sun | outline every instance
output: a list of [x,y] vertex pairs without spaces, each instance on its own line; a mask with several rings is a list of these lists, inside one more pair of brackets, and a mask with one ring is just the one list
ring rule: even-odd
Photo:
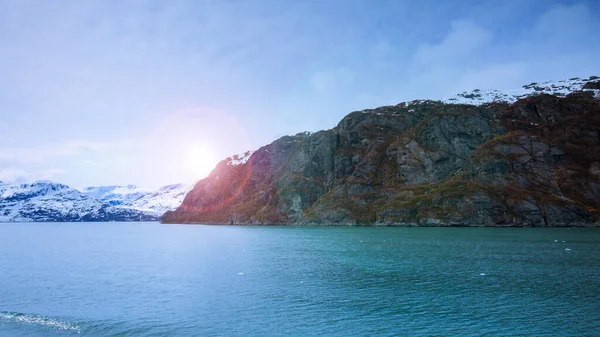
[[195,176],[199,179],[206,177],[214,168],[216,163],[214,155],[212,149],[204,144],[197,144],[188,147],[185,154],[186,162],[186,171]]

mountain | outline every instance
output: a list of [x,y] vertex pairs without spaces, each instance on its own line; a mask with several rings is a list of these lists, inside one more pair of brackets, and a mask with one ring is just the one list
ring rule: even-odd
[[162,186],[161,188],[155,191],[146,192],[143,196],[131,202],[131,207],[136,209],[155,212],[160,215],[164,214],[166,211],[173,210],[180,206],[185,196],[193,186],[181,184]]
[[[87,188],[81,191],[69,187],[65,185],[48,181],[38,181],[30,184],[0,184],[0,222],[22,222],[31,221],[48,222],[71,221],[151,221],[156,220],[166,211],[177,207],[191,186],[179,185],[166,186],[156,191],[142,191],[132,186],[116,186]],[[131,193],[126,192],[136,190]]]
[[88,196],[114,206],[126,207],[153,214],[159,217],[167,211],[176,209],[181,203],[186,194],[192,187],[191,185],[179,184],[174,184],[161,187],[157,190],[142,189],[134,185],[120,186],[111,186],[89,187],[83,189],[82,192]]
[[594,76],[589,78],[528,84],[515,91],[504,93],[493,90],[475,90],[441,100],[420,100],[349,113],[334,129],[283,137],[249,154],[244,162],[229,157],[220,162],[210,175],[197,183],[177,210],[166,212],[161,221],[169,223],[258,224],[290,224],[426,226],[600,226],[600,81]]
[[89,197],[103,201],[113,205],[129,204],[145,195],[149,191],[147,190],[141,189],[134,185],[121,186],[115,185],[110,186],[87,187],[82,190],[83,193]]

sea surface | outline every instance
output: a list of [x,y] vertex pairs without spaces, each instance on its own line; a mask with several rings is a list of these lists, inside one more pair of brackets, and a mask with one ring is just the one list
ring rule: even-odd
[[600,229],[464,228],[278,227],[251,227],[184,225],[164,225],[156,223],[0,223],[0,336],[316,336],[381,336],[404,335],[471,336],[490,335],[511,336],[600,336]]

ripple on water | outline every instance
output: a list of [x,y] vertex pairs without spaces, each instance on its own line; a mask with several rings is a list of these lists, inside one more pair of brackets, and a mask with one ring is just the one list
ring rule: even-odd
[[59,319],[41,315],[28,314],[15,312],[0,312],[0,323],[10,323],[23,324],[47,328],[55,330],[60,330],[71,331],[75,332],[80,333],[81,331],[80,327],[76,324]]

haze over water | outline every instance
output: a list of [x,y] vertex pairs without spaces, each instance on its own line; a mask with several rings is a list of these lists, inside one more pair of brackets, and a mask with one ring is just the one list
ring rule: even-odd
[[0,223],[0,336],[32,336],[181,335],[185,336],[348,335],[600,335],[600,229],[467,228],[256,227],[162,225],[157,223]]

